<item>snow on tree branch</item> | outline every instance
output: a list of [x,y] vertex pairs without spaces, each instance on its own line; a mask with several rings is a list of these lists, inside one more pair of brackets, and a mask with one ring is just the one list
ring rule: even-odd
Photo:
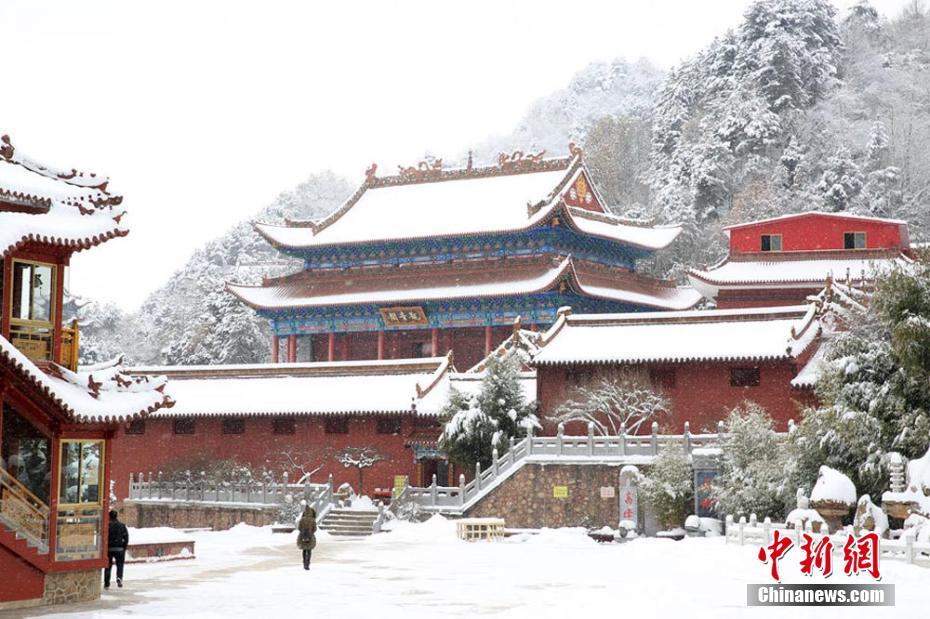
[[651,387],[648,377],[642,372],[624,371],[613,376],[601,378],[592,383],[581,385],[572,390],[567,401],[557,408],[553,415],[553,420],[559,423],[565,423],[577,421],[594,424],[595,432],[601,435],[618,435],[622,429],[630,433],[636,433],[644,423],[650,422],[664,416],[669,408],[669,399],[663,394],[656,391]]

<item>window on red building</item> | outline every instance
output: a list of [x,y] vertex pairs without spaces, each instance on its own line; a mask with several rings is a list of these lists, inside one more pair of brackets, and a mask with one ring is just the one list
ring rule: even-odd
[[295,419],[292,417],[288,417],[284,418],[277,418],[272,421],[273,429],[273,434],[280,435],[291,435],[295,434],[296,428]]
[[594,376],[593,371],[589,369],[573,368],[567,372],[566,379],[569,386],[582,386],[590,384]]
[[846,232],[844,235],[844,249],[866,249],[866,232]]
[[760,385],[760,369],[757,367],[736,367],[730,369],[730,384],[734,387],[755,387]]
[[349,427],[348,418],[344,417],[328,417],[325,421],[325,434],[349,434]]
[[651,369],[649,372],[650,381],[653,388],[665,390],[670,389],[674,389],[676,385],[676,374],[675,369],[665,368],[660,369]]
[[772,251],[782,251],[782,234],[763,234],[761,237],[761,251],[765,252]]
[[186,418],[175,419],[173,429],[175,435],[193,435],[195,432],[195,419]]
[[222,434],[243,434],[245,431],[245,421],[243,418],[231,417],[229,418],[224,418],[222,422]]
[[126,434],[133,435],[143,435],[145,432],[145,420],[141,419],[137,419],[130,422],[126,429]]
[[377,434],[399,434],[401,431],[401,422],[400,418],[390,417],[388,418],[379,418],[377,421]]
[[418,342],[413,345],[412,358],[427,358],[432,356],[432,346],[430,342]]

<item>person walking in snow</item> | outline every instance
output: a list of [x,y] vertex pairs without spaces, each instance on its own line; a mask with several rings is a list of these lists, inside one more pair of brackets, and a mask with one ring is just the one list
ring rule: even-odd
[[125,556],[129,538],[128,529],[122,522],[118,520],[118,514],[116,510],[109,511],[108,542],[107,548],[108,564],[104,571],[104,588],[109,590],[111,579],[111,570],[114,563],[116,564],[116,582],[118,587],[122,587]]
[[303,565],[305,570],[309,570],[309,566],[311,558],[311,553],[316,544],[316,539],[315,535],[316,529],[316,512],[311,506],[305,506],[304,511],[298,523],[298,531],[297,544],[298,548],[302,550],[303,556]]

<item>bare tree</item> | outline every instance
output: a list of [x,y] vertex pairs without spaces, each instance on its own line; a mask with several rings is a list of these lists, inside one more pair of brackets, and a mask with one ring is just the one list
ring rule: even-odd
[[636,433],[643,424],[658,418],[668,412],[669,402],[665,395],[653,389],[647,376],[643,372],[623,371],[615,375],[600,378],[589,384],[580,385],[571,391],[568,399],[553,412],[553,420],[559,423],[565,423],[577,421],[594,424],[595,432],[601,435],[618,435],[622,427],[627,433]]
[[310,482],[313,475],[323,469],[332,452],[332,449],[314,448],[300,449],[289,447],[278,453],[277,464],[281,471],[290,474],[296,470],[300,475],[295,481],[299,483]]
[[365,447],[347,447],[335,455],[335,459],[347,468],[353,467],[357,469],[358,473],[358,491],[361,495],[363,491],[363,470],[373,466],[378,462],[389,459],[386,455],[379,452],[372,446]]

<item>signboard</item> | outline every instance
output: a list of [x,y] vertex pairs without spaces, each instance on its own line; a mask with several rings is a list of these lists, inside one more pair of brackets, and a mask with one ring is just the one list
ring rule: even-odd
[[378,309],[385,325],[389,327],[406,326],[428,326],[428,321],[422,307],[418,306],[402,306],[398,307],[391,307]]
[[607,499],[614,498],[616,495],[615,488],[611,486],[609,487],[600,487],[600,497],[603,499]]
[[553,498],[568,498],[568,486],[553,486]]
[[716,502],[712,494],[712,484],[717,472],[714,470],[704,470],[698,469],[694,471],[695,479],[695,497],[696,515],[700,517],[708,517],[715,518],[718,516],[716,508]]
[[397,496],[403,491],[407,484],[407,477],[403,475],[394,475],[394,485],[393,490],[394,496]]
[[621,489],[620,502],[620,521],[626,520],[636,522],[638,521],[638,504],[637,489],[630,484]]

